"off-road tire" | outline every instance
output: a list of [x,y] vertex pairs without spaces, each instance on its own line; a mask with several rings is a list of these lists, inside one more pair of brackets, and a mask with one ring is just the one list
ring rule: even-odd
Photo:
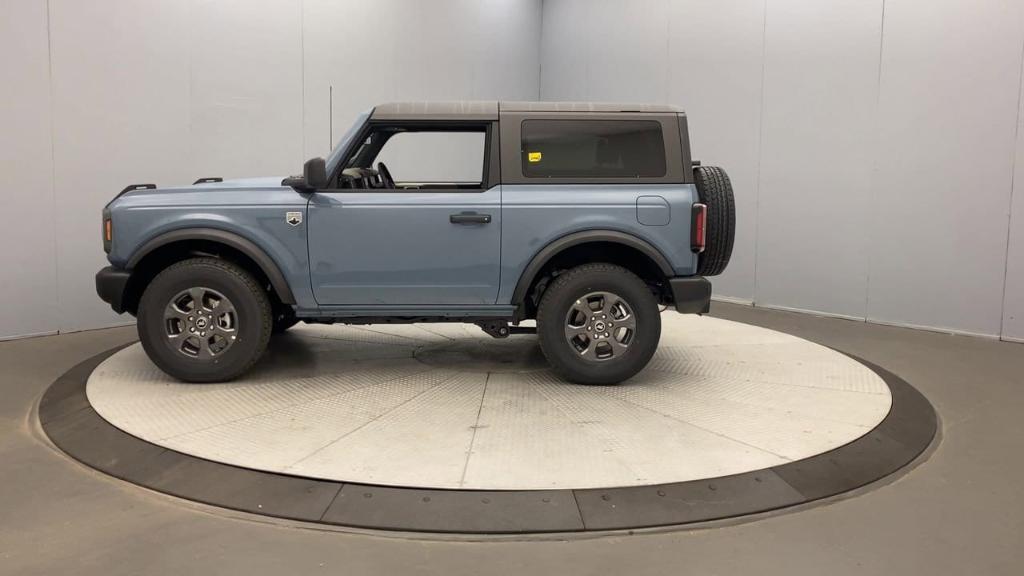
[[710,166],[699,166],[693,169],[700,201],[707,206],[706,241],[705,250],[699,255],[697,274],[703,276],[712,276],[720,274],[724,271],[730,259],[734,243],[735,227],[735,204],[732,186],[729,177],[722,168]]
[[[537,329],[540,346],[549,363],[558,375],[571,382],[590,385],[617,384],[632,377],[645,367],[657,348],[661,331],[661,319],[656,299],[646,284],[629,270],[612,264],[597,263],[578,266],[558,275],[544,292],[538,309]],[[585,360],[567,340],[565,329],[567,315],[578,299],[595,292],[607,292],[616,294],[629,305],[636,320],[635,335],[624,354],[604,361]]]
[[[176,263],[159,273],[146,288],[139,304],[137,328],[140,340],[150,359],[162,370],[178,380],[196,383],[229,381],[249,370],[259,359],[265,350],[271,334],[273,320],[269,296],[251,274],[233,263],[215,258],[194,258]],[[203,287],[222,293],[233,306],[237,319],[237,334],[230,346],[219,355],[209,358],[189,357],[175,347],[175,343],[167,334],[165,314],[168,305],[177,294],[195,287]]]

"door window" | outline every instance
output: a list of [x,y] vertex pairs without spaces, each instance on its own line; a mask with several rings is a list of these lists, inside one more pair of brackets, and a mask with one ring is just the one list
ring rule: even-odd
[[434,184],[441,183],[474,184],[479,185],[483,178],[485,138],[485,132],[399,132],[392,136],[382,148],[374,163],[383,162],[397,183],[421,183]]
[[483,189],[486,179],[487,126],[445,126],[440,128],[411,125],[388,125],[374,127],[346,163],[339,179],[339,188],[407,190],[405,189]]

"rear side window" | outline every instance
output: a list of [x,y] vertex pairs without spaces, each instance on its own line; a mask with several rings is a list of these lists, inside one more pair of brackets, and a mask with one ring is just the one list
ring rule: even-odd
[[663,177],[666,173],[665,146],[660,122],[650,120],[525,120],[522,124],[522,167],[524,176],[530,178],[621,178],[626,179]]

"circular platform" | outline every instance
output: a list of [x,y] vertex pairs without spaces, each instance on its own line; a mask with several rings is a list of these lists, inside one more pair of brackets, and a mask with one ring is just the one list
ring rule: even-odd
[[549,371],[533,334],[494,340],[472,325],[350,326],[300,326],[273,345],[271,360],[242,380],[226,384],[198,385],[177,383],[154,366],[137,344],[105,360],[88,379],[89,402],[105,420],[130,434],[170,449],[236,466],[321,479],[398,486],[492,490],[608,487],[646,485],[717,477],[762,469],[813,456],[853,441],[878,425],[889,411],[892,396],[883,380],[867,367],[838,352],[786,334],[715,318],[664,314],[664,338],[647,371],[619,386],[589,387],[562,382]]
[[[51,388],[40,406],[40,421],[56,443],[75,457],[125,479],[196,500],[273,515],[375,528],[472,532],[573,531],[685,523],[773,509],[849,490],[889,474],[917,456],[934,436],[935,417],[927,401],[899,379],[834,350],[780,332],[719,319],[665,313],[662,343],[647,369],[622,385],[593,387],[563,383],[551,373],[532,334],[494,340],[471,325],[454,324],[347,326],[298,326],[272,342],[266,358],[246,377],[233,383],[200,385],[175,382],[153,366],[137,344],[77,368]],[[102,435],[105,447],[76,437]]]

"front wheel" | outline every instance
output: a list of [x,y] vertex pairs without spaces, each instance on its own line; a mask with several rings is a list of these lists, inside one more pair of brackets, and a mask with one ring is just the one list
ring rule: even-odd
[[579,384],[616,384],[633,376],[645,367],[657,348],[661,329],[660,316],[656,300],[644,282],[633,273],[621,267],[608,264],[588,264],[571,269],[559,275],[543,295],[537,314],[538,336],[541,348],[552,367],[563,378]]
[[159,273],[145,289],[139,306],[137,327],[141,342],[150,359],[162,370],[173,377],[186,382],[213,382],[230,380],[242,374],[254,365],[266,348],[272,329],[271,305],[267,294],[251,274],[233,263],[213,258],[195,258],[176,263]]

